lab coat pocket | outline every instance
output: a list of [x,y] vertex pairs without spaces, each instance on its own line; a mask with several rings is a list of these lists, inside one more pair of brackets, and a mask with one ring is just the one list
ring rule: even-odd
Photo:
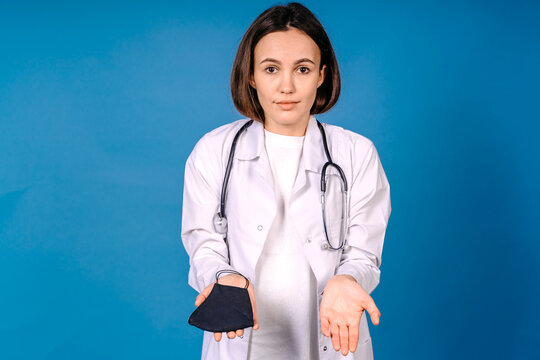
[[354,353],[349,351],[347,355],[343,356],[341,352],[334,349],[330,338],[324,338],[320,344],[320,360],[346,360],[344,359],[352,360],[373,360],[373,354],[371,338],[368,338],[364,340],[360,340]]
[[320,294],[324,288],[328,280],[335,274],[335,270],[339,262],[341,251],[338,251],[330,249],[322,228],[320,231],[313,231],[309,238],[311,243],[305,248],[307,258],[316,277],[318,282],[318,290]]
[[[332,247],[336,248],[340,247],[341,235],[340,233],[341,229],[341,220],[334,220],[333,222],[327,225],[327,229],[328,239]],[[327,248],[326,252],[328,252],[330,256],[335,270],[339,266],[342,252],[343,254],[343,248],[338,250],[330,249],[326,240],[326,238],[323,233],[323,243],[322,248]]]
[[248,349],[250,336],[252,328],[245,328],[243,338],[237,337],[232,339],[228,338],[226,333],[222,333],[222,338],[219,342],[215,341],[213,333],[205,331],[204,336],[203,343],[202,360],[214,360],[218,359],[223,360],[246,360],[248,355]]
[[372,360],[373,360],[373,353],[371,337],[369,337],[361,342],[359,341],[358,345],[354,353],[350,353],[348,354],[353,354],[353,358],[352,356],[351,359]]
[[342,223],[340,219],[333,219],[332,221],[327,223],[326,226],[326,232],[331,245],[335,248],[339,247],[340,238],[341,234],[341,230]]

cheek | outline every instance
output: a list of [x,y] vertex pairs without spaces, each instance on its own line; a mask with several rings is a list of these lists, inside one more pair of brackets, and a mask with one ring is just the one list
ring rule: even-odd
[[259,100],[261,103],[265,103],[268,102],[268,95],[264,88],[258,87],[257,89],[257,93]]
[[314,100],[316,96],[317,92],[317,82],[315,81],[316,82],[311,82],[309,85],[309,87],[306,92],[306,96]]
[[306,100],[304,103],[304,107],[309,110],[312,106],[316,98],[317,91],[316,82],[314,83],[310,82],[309,86],[306,87],[304,94]]
[[303,80],[303,84],[302,85],[304,89],[306,94],[315,94],[317,90],[318,80],[317,76],[310,76],[310,77]]
[[271,84],[263,83],[265,84],[259,84],[257,88],[258,97],[263,101],[268,102],[272,99],[273,93],[272,89]]

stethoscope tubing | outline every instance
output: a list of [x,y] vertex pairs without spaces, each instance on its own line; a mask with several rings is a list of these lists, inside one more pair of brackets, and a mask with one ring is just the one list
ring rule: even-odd
[[[347,248],[345,237],[347,217],[347,199],[348,187],[346,177],[341,167],[332,161],[328,147],[325,131],[321,123],[317,119],[317,124],[322,136],[324,150],[328,161],[323,166],[321,173],[321,200],[323,220],[323,226],[327,244],[323,244],[322,249],[338,250]],[[328,236],[328,231],[326,223],[325,204],[326,182],[326,172],[328,167],[332,167],[338,171],[342,189],[342,210],[341,229],[339,243],[339,247],[333,247]],[[220,204],[220,209],[214,222],[217,231],[226,235],[227,229],[227,219],[225,213],[226,192],[231,170],[237,142],[240,135],[255,121],[251,119],[242,126],[235,135],[231,146],[221,191]]]
[[245,130],[252,124],[254,120],[250,120],[244,124],[239,130],[236,134],[234,138],[232,143],[230,152],[224,177],[224,180],[222,185],[220,207],[220,211],[219,215],[221,218],[225,218],[225,204],[226,190],[228,183],[234,155],[237,141],[241,133]]

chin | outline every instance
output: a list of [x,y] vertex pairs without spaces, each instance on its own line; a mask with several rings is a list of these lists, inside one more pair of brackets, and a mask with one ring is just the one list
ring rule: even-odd
[[297,123],[303,112],[299,111],[303,109],[294,109],[290,110],[274,111],[268,115],[277,123],[283,125],[293,125]]
[[293,110],[284,110],[276,114],[275,115],[276,118],[290,119],[299,117],[300,112],[295,109]]
[[277,122],[284,125],[288,125],[295,124],[297,121],[297,117],[295,116],[280,116],[275,118]]

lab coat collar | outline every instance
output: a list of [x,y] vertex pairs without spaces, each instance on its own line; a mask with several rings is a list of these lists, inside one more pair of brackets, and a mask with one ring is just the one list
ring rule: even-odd
[[[317,173],[321,173],[322,167],[326,161],[322,139],[322,135],[319,131],[316,118],[312,115],[310,115],[305,135],[301,160],[299,165],[300,169],[308,170]],[[258,121],[253,121],[252,125],[248,127],[245,134],[238,141],[235,153],[235,158],[242,160],[252,160],[256,158],[260,158],[266,152],[264,138],[264,127],[262,123]]]

